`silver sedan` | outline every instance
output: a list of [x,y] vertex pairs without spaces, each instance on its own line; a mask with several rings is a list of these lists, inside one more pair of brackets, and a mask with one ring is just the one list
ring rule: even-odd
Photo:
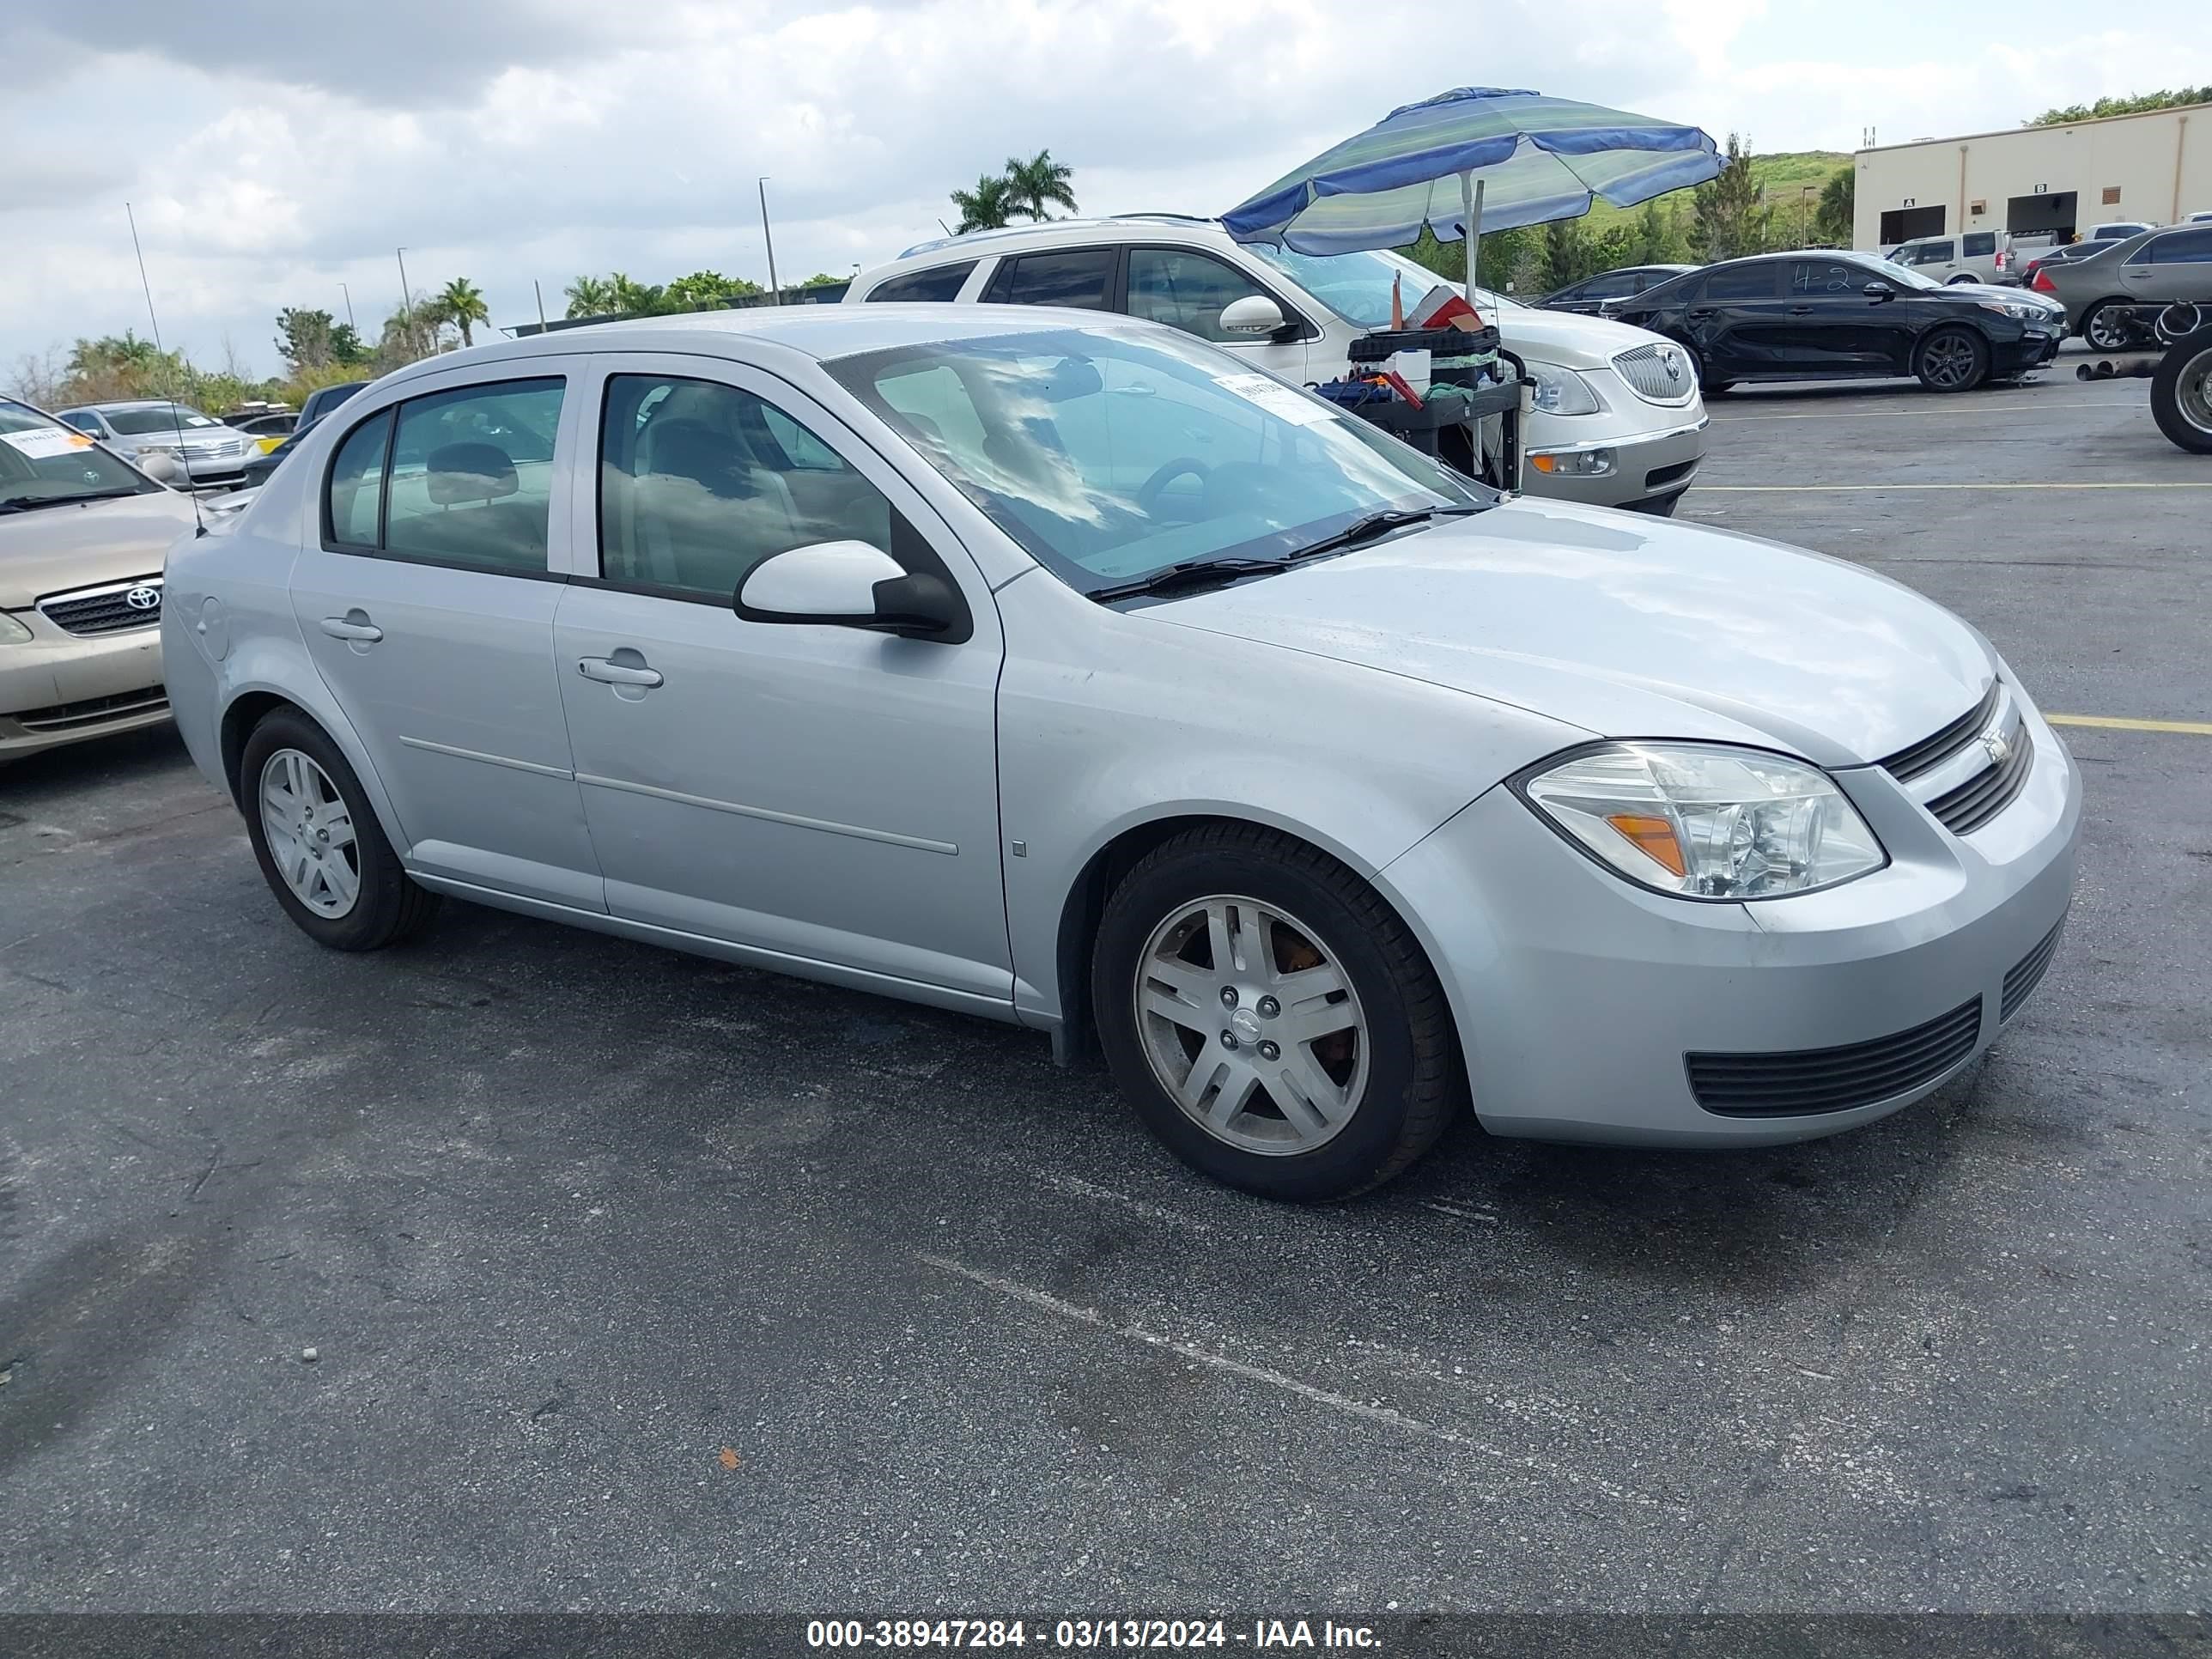
[[163,638],[177,721],[201,769],[238,805],[276,902],[320,944],[367,951],[420,928],[441,894],[1036,1029],[1067,1059],[1098,1052],[1148,1126],[1200,1170],[1263,1194],[1318,1200],[1373,1186],[1419,1158],[1467,1103],[1498,1133],[1655,1144],[1746,1146],[1863,1125],[1928,1094],[1992,1042],[2049,964],[2069,903],[2081,806],[2078,771],[2019,683],[1975,629],[1903,587],[1838,562],[1741,537],[1565,502],[1497,498],[1303,392],[1180,332],[1087,313],[874,305],[675,317],[496,344],[416,365],[364,391],[222,528],[172,550]]

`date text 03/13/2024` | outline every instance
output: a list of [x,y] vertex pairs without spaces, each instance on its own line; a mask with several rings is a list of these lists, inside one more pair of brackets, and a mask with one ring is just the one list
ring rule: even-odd
[[957,1619],[810,1620],[805,1631],[808,1647],[817,1649],[986,1649],[1038,1647],[1066,1650],[1213,1648],[1376,1650],[1382,1644],[1371,1627],[1324,1620],[1257,1619],[1240,1626],[1221,1620],[1141,1618],[1037,1620],[961,1618]]

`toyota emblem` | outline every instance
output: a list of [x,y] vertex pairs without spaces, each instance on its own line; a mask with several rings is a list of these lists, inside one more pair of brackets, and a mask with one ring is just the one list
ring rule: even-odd
[[129,607],[140,611],[152,611],[160,608],[161,595],[160,588],[151,585],[140,585],[129,589],[125,595],[125,601]]

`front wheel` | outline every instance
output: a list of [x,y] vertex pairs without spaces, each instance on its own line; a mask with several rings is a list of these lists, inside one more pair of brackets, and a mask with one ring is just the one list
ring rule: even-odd
[[2151,408],[2160,429],[2172,443],[2191,453],[2212,454],[2212,327],[2205,327],[2183,337],[2169,348],[2153,378]]
[[420,929],[435,911],[437,897],[409,878],[383,832],[353,769],[325,732],[304,714],[289,708],[274,711],[259,721],[246,742],[240,765],[241,792],[250,840],[264,878],[287,914],[310,937],[329,948],[353,951],[377,949]]
[[2136,332],[2120,309],[2121,301],[2106,301],[2093,306],[2083,316],[2081,331],[2081,337],[2094,350],[2117,352],[2130,349]]
[[1300,1201],[1343,1198],[1387,1181],[1419,1159],[1448,1125],[1462,1097],[1450,1012],[1432,969],[1409,929],[1367,882],[1316,848],[1256,826],[1222,824],[1188,831],[1164,843],[1132,868],[1109,901],[1093,949],[1093,1011],[1115,1079],[1149,1128],[1183,1161],[1221,1182],[1263,1196]]
[[1936,329],[1923,339],[1915,353],[1914,371],[1923,386],[1931,392],[1949,393],[1970,391],[1980,386],[1989,375],[1990,355],[1986,341],[1972,329],[1954,326]]

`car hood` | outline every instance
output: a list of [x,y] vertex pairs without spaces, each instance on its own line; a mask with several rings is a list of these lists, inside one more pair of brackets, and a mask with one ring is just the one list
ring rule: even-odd
[[1194,629],[1258,641],[1455,689],[1611,737],[1701,738],[1786,749],[1828,768],[1871,763],[1926,737],[1977,704],[1998,670],[1994,652],[1971,626],[1904,586],[1840,561],[1731,532],[1555,501],[1523,499],[1287,574],[1151,606],[1142,614]]
[[1501,307],[1492,315],[1504,344],[1517,354],[1571,368],[1601,368],[1623,351],[1654,343],[1659,337],[1642,328],[1603,318],[1567,312]]
[[2014,304],[2024,303],[2039,304],[2046,309],[2057,312],[2063,309],[2046,296],[2018,286],[1975,283],[1947,284],[1942,291],[1943,295],[1976,301],[1996,300]]
[[0,514],[0,609],[25,610],[43,596],[61,591],[150,575],[162,571],[167,549],[195,522],[191,501],[179,492],[165,491]]

